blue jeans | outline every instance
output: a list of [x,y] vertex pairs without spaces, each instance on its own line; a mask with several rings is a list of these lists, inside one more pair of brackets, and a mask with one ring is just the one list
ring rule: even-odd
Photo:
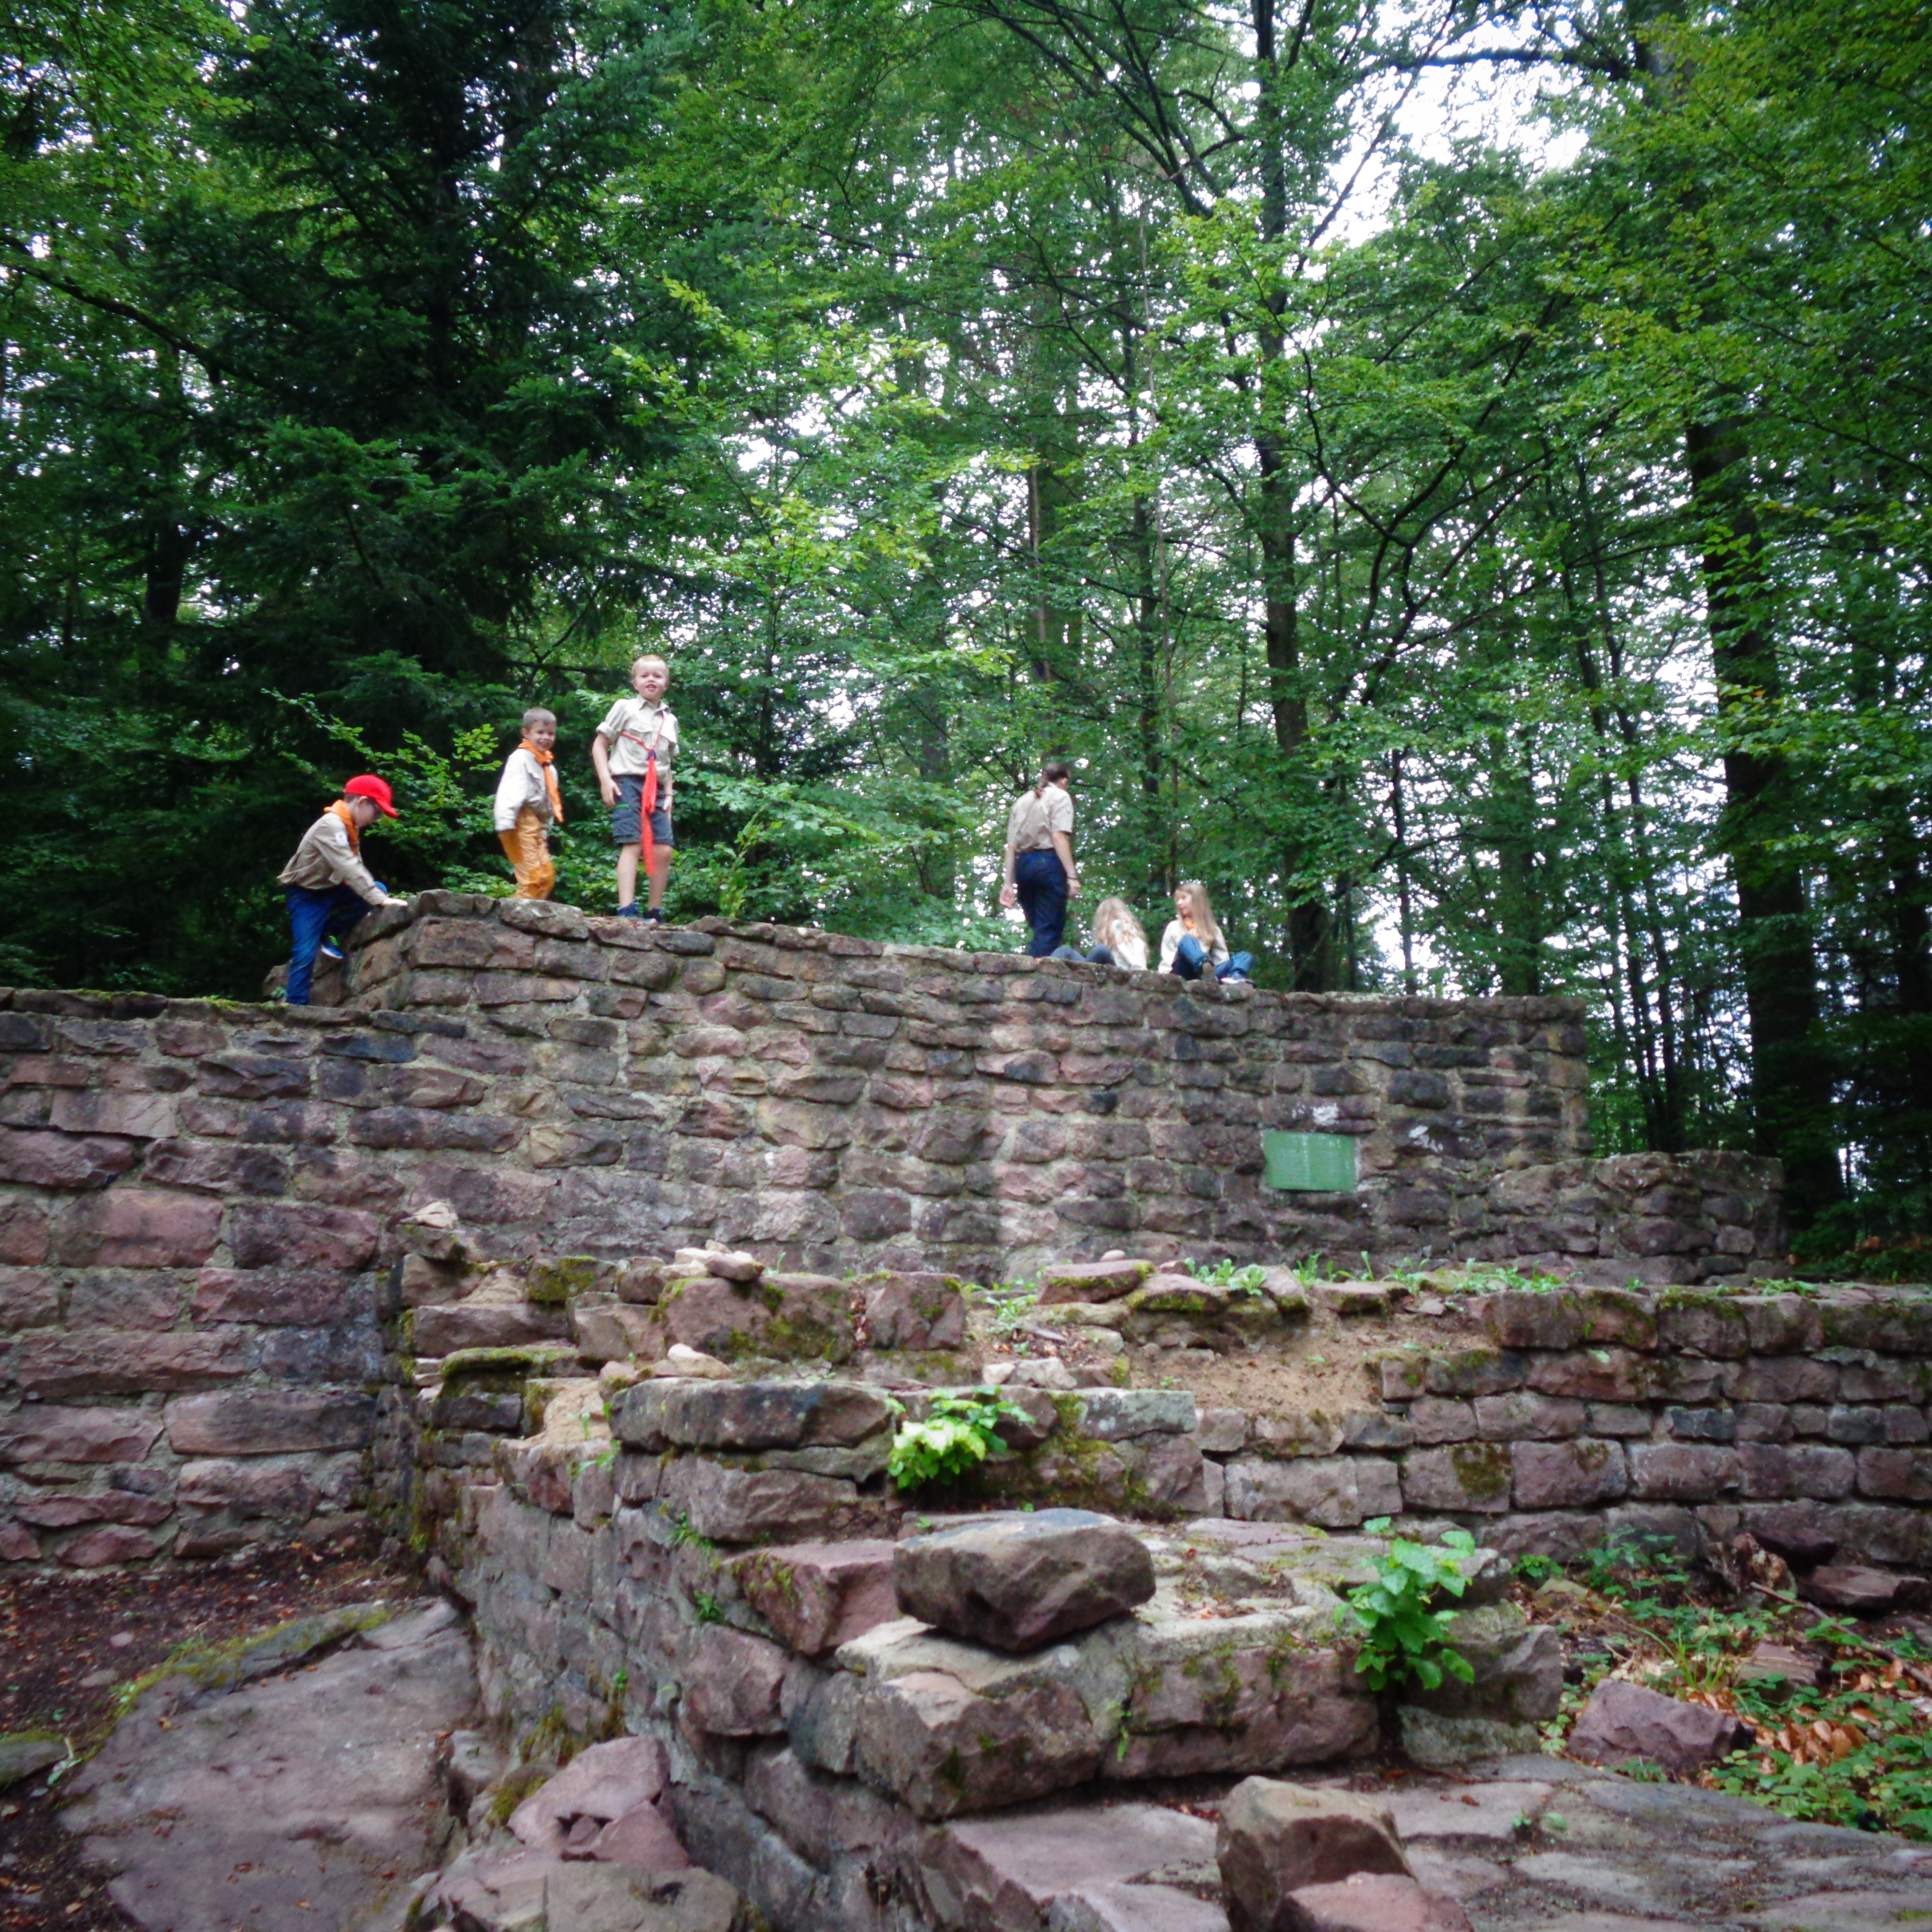
[[1013,875],[1018,899],[1033,932],[1028,955],[1039,958],[1051,956],[1063,942],[1069,898],[1067,878],[1058,854],[1050,849],[1017,854]]
[[370,907],[360,896],[346,886],[339,885],[324,890],[291,886],[285,889],[292,934],[292,947],[285,997],[287,1004],[310,1004],[315,963],[325,937],[344,938]]
[[1111,966],[1115,963],[1112,950],[1104,945],[1096,945],[1084,954],[1072,946],[1063,944],[1050,956],[1075,963],[1096,963]]
[[[1187,934],[1179,940],[1171,971],[1188,982],[1200,980],[1209,966],[1208,952],[1198,938]],[[1234,952],[1226,963],[1212,969],[1217,980],[1249,978],[1254,963],[1250,952]]]

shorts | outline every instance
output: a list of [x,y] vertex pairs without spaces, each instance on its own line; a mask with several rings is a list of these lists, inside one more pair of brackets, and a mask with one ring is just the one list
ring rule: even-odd
[[[618,803],[612,812],[612,836],[618,846],[640,843],[640,812],[644,775],[628,773],[614,776],[620,794]],[[667,850],[675,849],[671,813],[662,807],[653,809],[651,821],[652,837],[656,848]]]

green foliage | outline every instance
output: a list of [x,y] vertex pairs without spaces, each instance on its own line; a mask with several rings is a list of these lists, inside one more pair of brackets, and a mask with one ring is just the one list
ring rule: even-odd
[[[1378,1581],[1352,1589],[1346,1599],[1364,1630],[1356,1666],[1374,1691],[1412,1682],[1428,1690],[1438,1688],[1446,1675],[1466,1683],[1473,1680],[1473,1668],[1450,1645],[1446,1614],[1433,1606],[1443,1598],[1460,1598],[1468,1586],[1460,1562],[1475,1550],[1474,1539],[1466,1532],[1452,1528],[1439,1545],[1426,1545],[1393,1536],[1385,1552],[1373,1558]],[[1364,1526],[1371,1534],[1388,1534],[1389,1520],[1378,1519]]]
[[1211,1285],[1231,1287],[1250,1296],[1262,1294],[1267,1270],[1258,1264],[1239,1265],[1231,1260],[1224,1260],[1212,1267],[1196,1270],[1196,1278]]
[[991,1390],[934,1395],[926,1420],[903,1424],[896,1433],[888,1461],[888,1473],[896,1487],[906,1491],[956,1481],[983,1462],[997,1442],[997,1426],[1003,1418],[1024,1419],[1024,1412]]

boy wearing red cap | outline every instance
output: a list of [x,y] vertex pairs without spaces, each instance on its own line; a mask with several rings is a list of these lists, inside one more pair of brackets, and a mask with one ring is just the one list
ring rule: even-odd
[[397,817],[390,786],[380,777],[364,774],[347,782],[341,799],[332,804],[305,832],[292,858],[278,877],[286,891],[292,933],[292,948],[285,998],[288,1004],[309,1004],[316,959],[326,937],[345,935],[368,908],[402,902],[374,878],[360,859],[360,836],[382,814]]

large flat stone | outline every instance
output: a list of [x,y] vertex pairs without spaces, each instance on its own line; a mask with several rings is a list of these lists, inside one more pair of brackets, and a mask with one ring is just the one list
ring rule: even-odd
[[753,1452],[811,1447],[853,1447],[878,1434],[891,1422],[892,1413],[882,1392],[854,1382],[765,1380],[743,1382],[662,1382],[629,1390],[613,1406],[612,1427],[619,1440],[655,1450],[669,1446]]
[[1088,1510],[1051,1509],[975,1520],[902,1540],[895,1552],[895,1580],[900,1608],[927,1623],[1001,1650],[1025,1652],[1123,1614],[1154,1595],[1155,1581],[1151,1558],[1142,1540],[1114,1520]]
[[664,1745],[656,1739],[632,1736],[596,1744],[583,1751],[523,1802],[510,1816],[510,1828],[523,1843],[539,1850],[560,1852],[578,1820],[588,1817],[602,1826],[660,1797],[668,1780],[668,1762]]
[[[466,1640],[441,1604],[352,1641],[306,1668],[238,1682],[241,1669],[206,1687],[178,1674],[160,1680],[139,1698],[99,1754],[76,1777],[62,1821],[111,1876],[109,1894],[136,1924],[153,1932],[190,1927],[351,1925],[387,1900],[399,1900],[416,1874],[434,1866],[433,1831],[443,1794],[440,1738],[473,1720],[477,1690]],[[264,1668],[293,1659],[272,1642],[259,1660]]]
[[1570,1735],[1568,1748],[1571,1755],[1586,1761],[1617,1766],[1634,1760],[1654,1764],[1676,1775],[1693,1774],[1750,1742],[1750,1727],[1727,1714],[1678,1700],[1633,1683],[1611,1678],[1598,1686]]
[[1042,1810],[1025,1816],[957,1822],[928,1834],[921,1846],[920,1878],[934,1922],[952,1932],[1042,1932],[1054,1901],[1094,1886],[1119,1887],[1180,1876],[1198,1881],[1214,1876],[1214,1829],[1210,1823],[1173,1810],[1139,1803],[1104,1808],[1072,1807]]

